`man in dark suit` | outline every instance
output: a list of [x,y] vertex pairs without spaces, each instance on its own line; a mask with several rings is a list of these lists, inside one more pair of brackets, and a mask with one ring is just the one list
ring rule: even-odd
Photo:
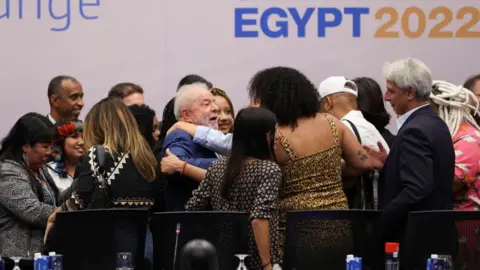
[[398,133],[388,156],[383,152],[382,154],[371,149],[367,149],[369,154],[379,159],[386,159],[380,174],[379,187],[379,208],[383,210],[380,220],[380,230],[376,232],[383,241],[403,241],[408,213],[412,211],[453,210],[453,185],[455,157],[451,135],[445,122],[433,112],[429,100],[432,87],[432,76],[427,66],[419,60],[413,59],[404,59],[386,65],[384,70],[387,81],[387,90],[384,97],[386,101],[390,102],[398,117],[397,123]]
[[[162,149],[158,161],[166,155],[167,149],[181,160],[185,162],[179,173],[166,176],[167,181],[165,190],[166,208],[167,211],[183,211],[185,204],[192,195],[193,190],[197,188],[201,179],[193,179],[185,176],[183,172],[193,166],[204,169],[208,169],[212,162],[217,159],[217,155],[212,151],[198,145],[193,142],[193,138],[186,132],[180,130],[176,130],[167,135],[163,144]],[[213,96],[210,92],[205,84],[197,83],[194,84],[182,86],[177,93],[174,106],[174,112],[178,121],[182,121],[198,125],[208,126],[217,129],[218,108],[213,101]]]

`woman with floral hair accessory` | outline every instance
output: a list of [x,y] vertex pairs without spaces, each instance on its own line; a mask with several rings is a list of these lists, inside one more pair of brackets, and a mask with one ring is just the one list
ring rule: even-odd
[[51,176],[60,192],[64,192],[71,186],[76,167],[78,163],[85,153],[82,135],[83,129],[83,123],[78,120],[76,121],[65,121],[57,123],[55,127],[56,132],[51,147],[51,152],[50,161],[47,165],[49,173]]

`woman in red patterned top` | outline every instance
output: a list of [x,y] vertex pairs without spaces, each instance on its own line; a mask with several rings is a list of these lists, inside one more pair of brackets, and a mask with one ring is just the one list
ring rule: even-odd
[[475,121],[472,114],[478,114],[479,104],[474,94],[461,86],[456,86],[447,82],[435,81],[433,90],[431,96],[431,100],[433,107],[437,111],[439,115],[446,123],[451,133],[455,151],[456,158],[455,163],[455,176],[453,189],[455,196],[455,209],[462,210],[480,210],[480,204],[480,128]]
[[[480,128],[473,117],[479,114],[479,103],[473,92],[470,91],[461,86],[456,86],[450,83],[441,81],[434,81],[434,86],[430,97],[433,108],[437,111],[439,115],[446,123],[451,133],[455,151],[455,174],[453,187],[453,191],[455,196],[454,203],[455,210],[480,210]],[[480,236],[478,233],[478,222],[467,220],[465,221],[457,221],[456,226],[458,238],[458,253],[455,259],[455,269],[480,269],[480,261],[476,255],[480,252],[480,248],[477,243],[480,241]]]

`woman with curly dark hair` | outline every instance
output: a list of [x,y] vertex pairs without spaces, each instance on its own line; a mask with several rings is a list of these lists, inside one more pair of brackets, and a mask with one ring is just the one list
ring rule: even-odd
[[[369,159],[367,154],[349,129],[341,122],[329,114],[319,113],[319,95],[315,87],[305,75],[294,69],[286,67],[275,67],[260,71],[252,79],[249,86],[249,96],[253,106],[259,106],[271,110],[276,116],[278,120],[277,134],[280,139],[275,151],[277,161],[281,167],[283,175],[280,202],[280,230],[285,229],[286,212],[304,210],[329,210],[348,209],[347,200],[342,188],[342,157],[351,168],[345,171],[356,171],[356,173],[374,168],[373,160]],[[344,244],[340,240],[346,233],[339,224],[328,223],[335,226],[330,229],[323,226],[318,230],[312,230],[310,236],[331,247]]]

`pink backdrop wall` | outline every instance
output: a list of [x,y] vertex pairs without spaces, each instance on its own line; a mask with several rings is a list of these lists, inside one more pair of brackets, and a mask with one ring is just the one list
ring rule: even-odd
[[[206,77],[218,87],[225,89],[233,100],[237,110],[248,103],[246,88],[249,80],[257,70],[276,65],[288,65],[304,71],[316,85],[329,75],[344,75],[349,77],[368,76],[376,78],[383,85],[381,69],[385,62],[408,56],[421,57],[431,68],[435,79],[449,80],[460,85],[471,74],[480,72],[478,52],[480,38],[428,38],[428,31],[443,18],[429,20],[428,16],[432,9],[438,6],[448,7],[453,13],[453,20],[445,29],[454,31],[470,19],[469,14],[463,19],[456,19],[457,11],[465,6],[480,7],[478,1],[462,0],[450,1],[396,1],[390,0],[346,1],[281,0],[277,1],[255,0],[100,0],[72,0],[54,0],[51,14],[48,0],[41,0],[40,13],[35,0],[23,0],[22,18],[19,18],[19,0],[0,0],[0,82],[2,94],[0,100],[0,137],[4,136],[15,120],[27,111],[48,112],[47,87],[50,78],[60,74],[67,74],[78,78],[84,87],[86,105],[82,114],[82,119],[94,103],[105,96],[112,85],[126,80],[142,85],[146,91],[146,100],[160,115],[165,104],[174,94],[179,78],[188,73],[196,73]],[[352,37],[352,16],[344,15],[342,23],[338,27],[326,29],[326,37],[317,37],[317,8],[307,25],[305,37],[297,37],[297,26],[291,16],[283,21],[289,21],[289,37],[270,38],[262,34],[257,38],[235,38],[235,9],[253,7],[262,11],[273,6],[284,9],[288,7],[295,8],[302,15],[308,7],[335,7],[342,11],[346,7],[369,7],[370,14],[361,16],[361,37]],[[419,7],[426,15],[426,29],[420,38],[408,38],[401,32],[399,38],[390,39],[374,38],[375,31],[388,19],[376,20],[375,13],[384,6],[394,7],[399,13],[400,19],[391,29],[400,30],[402,12],[409,6]],[[64,29],[67,19],[53,19],[64,14],[70,2],[70,23],[68,29],[53,32],[51,28]],[[411,29],[418,27],[418,18],[412,14],[409,18]],[[274,15],[267,22],[274,31],[279,16]],[[260,26],[245,26],[245,30],[260,29]],[[5,16],[7,3],[10,9],[9,17]],[[471,29],[480,31],[480,22]],[[256,16],[244,15],[248,19]]]

